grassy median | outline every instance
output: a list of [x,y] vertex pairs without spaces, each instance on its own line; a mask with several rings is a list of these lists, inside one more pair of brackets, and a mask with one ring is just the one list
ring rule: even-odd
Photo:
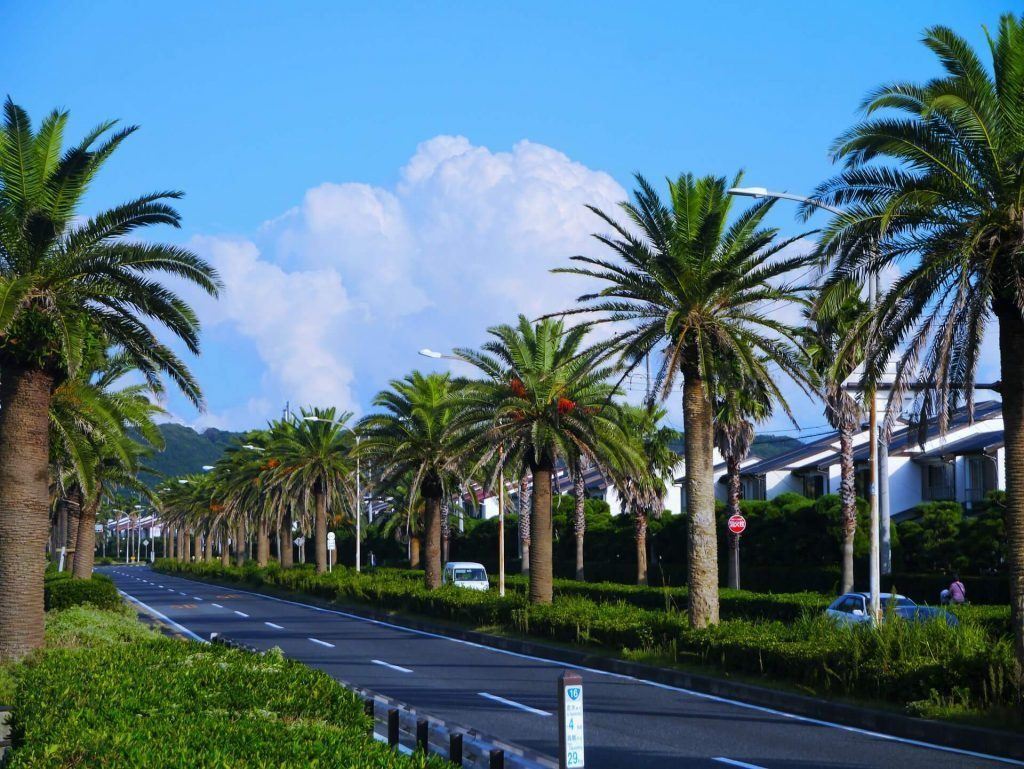
[[272,651],[262,655],[165,637],[140,623],[126,608],[99,609],[85,604],[47,613],[46,648],[0,674],[0,688],[4,701],[11,703],[14,750],[6,766],[10,769],[84,767],[209,767],[365,767],[369,769],[405,769],[447,766],[437,758],[402,755],[369,736],[370,723],[358,697],[322,673]]

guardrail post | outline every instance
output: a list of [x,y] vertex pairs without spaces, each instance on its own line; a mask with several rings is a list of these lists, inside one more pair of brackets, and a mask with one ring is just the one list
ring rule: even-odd
[[398,708],[390,708],[388,711],[388,744],[396,747],[399,743],[399,731],[400,725]]
[[489,760],[489,769],[504,769],[505,763],[505,757],[503,749],[490,749]]
[[426,719],[417,719],[416,724],[416,744],[423,750],[425,754],[429,754],[429,725]]
[[463,760],[463,736],[461,733],[451,732],[449,735],[449,761],[457,766],[461,767]]

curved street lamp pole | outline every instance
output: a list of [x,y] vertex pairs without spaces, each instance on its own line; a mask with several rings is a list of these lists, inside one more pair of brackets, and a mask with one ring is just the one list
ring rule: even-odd
[[[888,449],[887,442],[883,441],[878,429],[877,401],[875,389],[872,385],[865,393],[869,408],[869,431],[870,437],[869,458],[870,546],[869,564],[870,576],[870,601],[872,618],[877,622],[881,615],[880,596],[880,578],[883,561],[885,565],[884,572],[888,574],[891,569],[889,506]],[[791,200],[810,205],[840,216],[844,214],[843,210],[809,197],[783,192],[771,191],[762,187],[729,188],[728,193],[737,196]],[[877,270],[869,281],[869,307],[875,308],[880,290],[880,279]]]

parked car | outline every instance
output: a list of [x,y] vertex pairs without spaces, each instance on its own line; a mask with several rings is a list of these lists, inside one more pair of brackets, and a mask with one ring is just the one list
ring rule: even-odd
[[486,571],[482,564],[473,562],[450,562],[445,564],[442,575],[442,584],[450,584],[465,588],[485,591],[490,588]]
[[[959,624],[957,617],[942,609],[918,605],[912,600],[899,594],[881,593],[880,600],[884,616],[890,613],[903,619],[914,622],[923,622],[942,617],[949,625],[954,626]],[[869,623],[871,620],[868,608],[870,597],[869,593],[847,593],[837,598],[826,610],[825,614],[841,624],[856,624]]]

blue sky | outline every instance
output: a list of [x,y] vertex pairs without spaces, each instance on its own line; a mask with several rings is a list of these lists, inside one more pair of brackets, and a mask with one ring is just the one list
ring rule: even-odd
[[[581,204],[613,205],[628,189],[635,170],[656,179],[686,171],[729,175],[743,167],[747,182],[801,193],[829,175],[828,144],[856,118],[858,103],[869,90],[888,80],[920,80],[937,72],[935,61],[918,40],[926,25],[946,23],[982,47],[982,24],[994,25],[1006,3],[958,2],[587,3],[198,3],[33,2],[7,7],[0,61],[4,90],[37,117],[57,105],[72,111],[72,137],[110,116],[143,126],[95,183],[85,213],[153,189],[184,189],[182,231],[152,231],[149,236],[188,244],[222,269],[228,289],[217,305],[196,299],[205,325],[203,357],[193,363],[207,394],[208,411],[200,416],[177,396],[167,403],[175,418],[192,424],[236,428],[259,425],[290,403],[331,403],[362,412],[388,379],[430,364],[415,349],[478,345],[488,325],[568,305],[579,286],[545,271],[582,250],[596,252],[585,236],[597,227]],[[797,400],[801,427],[822,424],[819,406]],[[781,204],[775,222],[791,233],[802,228]]]

